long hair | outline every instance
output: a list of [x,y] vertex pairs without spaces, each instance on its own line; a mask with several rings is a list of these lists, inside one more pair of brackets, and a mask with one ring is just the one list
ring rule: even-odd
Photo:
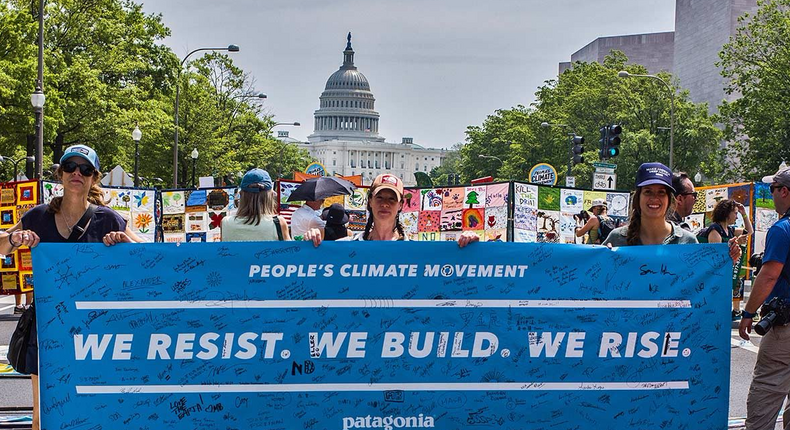
[[[373,197],[372,188],[368,192],[368,201],[367,205],[368,217],[367,221],[363,235],[363,239],[366,241],[369,240],[369,235],[374,225],[374,218],[372,209],[370,201]],[[399,209],[396,218],[395,226],[393,231],[397,231],[402,238],[405,238],[404,228],[403,227],[400,220],[400,216],[402,209]],[[401,200],[402,203],[402,197]]]
[[[627,231],[627,245],[637,245],[640,241],[641,217],[640,200],[641,202],[641,192],[645,187],[637,187],[632,200],[632,206],[629,218],[629,223]],[[665,219],[669,214],[673,213],[676,207],[676,199],[674,198],[674,194],[670,188],[665,186],[667,192],[669,205],[665,213]]]
[[726,199],[718,202],[714,208],[711,219],[715,223],[726,222],[731,212],[737,210],[737,205],[735,201],[730,199]]
[[236,218],[244,218],[244,224],[255,225],[259,225],[262,215],[277,215],[277,200],[274,191],[270,189],[268,190],[261,189],[259,193],[248,192],[244,190],[240,191],[240,200],[237,211]]
[[[88,197],[87,198],[88,202],[98,206],[106,206],[106,202],[104,200],[104,193],[100,185],[99,178],[101,177],[101,173],[97,170],[95,170],[93,176],[93,183],[88,193]],[[61,208],[63,197],[54,197],[48,206],[48,211],[51,213],[59,213]],[[55,172],[57,177],[63,181],[63,176],[64,172],[61,165]]]

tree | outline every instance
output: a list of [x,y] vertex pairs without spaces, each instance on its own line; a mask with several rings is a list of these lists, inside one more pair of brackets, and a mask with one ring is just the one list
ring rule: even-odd
[[[556,79],[547,81],[536,91],[536,101],[530,107],[518,106],[508,110],[499,110],[485,120],[482,127],[472,126],[467,129],[467,143],[462,150],[462,166],[465,175],[480,176],[487,171],[502,179],[511,178],[525,180],[532,165],[545,162],[556,168],[561,179],[567,175],[571,144],[568,133],[583,135],[586,140],[584,156],[586,162],[572,167],[572,173],[577,179],[577,186],[590,188],[593,169],[590,163],[599,159],[599,129],[604,125],[619,124],[624,128],[620,155],[610,161],[617,163],[618,183],[620,189],[631,188],[637,168],[642,162],[657,161],[668,164],[669,152],[670,96],[665,86],[653,80],[617,78],[618,71],[625,70],[635,74],[646,74],[647,70],[641,65],[626,65],[628,59],[621,52],[613,51],[602,64],[578,62]],[[675,141],[674,150],[675,170],[702,171],[707,177],[716,177],[722,170],[718,149],[721,133],[703,105],[696,105],[689,101],[687,91],[681,91],[675,98]],[[481,160],[479,154],[494,155],[505,161],[501,168],[496,160]],[[660,77],[671,82],[671,75],[661,73]],[[541,127],[542,122],[557,124],[551,127]]]
[[769,172],[775,172],[782,160],[790,160],[790,113],[787,108],[787,101],[790,97],[790,82],[787,78],[787,72],[790,68],[790,51],[786,42],[790,39],[790,0],[762,0],[758,2],[759,10],[753,15],[747,14],[739,18],[739,27],[735,35],[720,53],[722,74],[727,81],[726,93],[739,94],[740,98],[720,106],[722,120],[726,125],[726,136],[732,142],[728,145],[730,158],[733,162],[728,171],[730,177],[756,179]]
[[456,143],[451,149],[446,152],[444,157],[440,166],[435,167],[431,170],[430,175],[432,182],[438,186],[439,185],[450,184],[451,175],[456,175],[460,174],[461,150],[463,146],[463,143]]

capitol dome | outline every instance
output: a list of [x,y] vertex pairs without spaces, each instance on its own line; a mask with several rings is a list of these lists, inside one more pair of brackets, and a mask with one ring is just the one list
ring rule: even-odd
[[311,142],[316,142],[341,139],[345,140],[384,141],[378,134],[379,120],[379,113],[374,110],[375,99],[370,89],[370,85],[366,77],[357,68],[354,64],[354,53],[351,43],[351,33],[348,33],[346,47],[343,53],[343,65],[328,78],[323,92],[320,97],[320,108],[314,112],[315,123],[314,128],[314,133],[307,138]]

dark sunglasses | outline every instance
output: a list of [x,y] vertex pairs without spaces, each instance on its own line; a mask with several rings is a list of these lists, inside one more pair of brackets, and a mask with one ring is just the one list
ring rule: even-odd
[[71,161],[65,161],[61,166],[64,172],[68,173],[72,173],[79,168],[80,174],[85,177],[92,176],[96,170],[94,167],[88,164],[79,164],[75,162]]
[[787,188],[786,187],[785,185],[777,184],[773,185],[773,184],[769,186],[770,192],[772,193],[779,189],[783,188]]
[[697,199],[698,197],[698,192],[683,192],[685,193],[680,193],[681,196],[693,196],[694,199]]

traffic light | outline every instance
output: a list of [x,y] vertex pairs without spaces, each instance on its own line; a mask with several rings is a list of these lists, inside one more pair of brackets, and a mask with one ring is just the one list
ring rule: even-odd
[[599,160],[607,160],[607,155],[609,127],[605,126],[600,128],[599,151]]
[[572,138],[573,148],[572,146],[573,157],[572,157],[574,165],[584,163],[584,159],[583,155],[584,149],[583,145],[584,143],[584,136],[578,136],[574,134]]
[[621,142],[620,134],[622,133],[622,126],[614,124],[608,127],[607,146],[607,158],[616,157],[619,153],[619,146]]

